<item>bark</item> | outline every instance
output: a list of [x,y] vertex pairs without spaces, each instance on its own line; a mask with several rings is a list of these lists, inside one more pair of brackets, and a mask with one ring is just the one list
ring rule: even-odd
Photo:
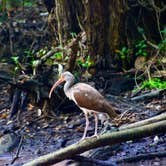
[[62,149],[56,151],[52,153],[42,156],[34,160],[29,162],[26,164],[23,165],[26,166],[37,166],[48,165],[56,163],[66,159],[69,159],[73,157],[78,154],[80,154],[86,151],[91,149],[108,145],[112,145],[130,140],[134,140],[139,138],[148,137],[146,136],[156,135],[160,133],[165,132],[166,128],[166,120],[163,120],[163,121],[135,128],[121,131],[114,132],[102,135],[97,138],[92,138],[81,141],[80,142],[69,146]]

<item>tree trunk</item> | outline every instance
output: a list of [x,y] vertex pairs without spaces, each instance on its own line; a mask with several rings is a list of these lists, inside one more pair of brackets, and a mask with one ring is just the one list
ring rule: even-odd
[[[162,8],[162,3],[154,4],[155,6],[149,1],[146,1],[141,3],[136,0],[132,1],[116,0],[78,0],[55,0],[54,15],[56,18],[57,23],[56,27],[57,27],[58,38],[61,45],[65,44],[69,39],[71,35],[69,34],[72,32],[78,33],[82,31],[86,33],[89,54],[92,60],[94,60],[97,64],[100,60],[99,66],[104,63],[103,67],[116,68],[116,69],[124,67],[122,66],[118,67],[119,60],[121,60],[117,51],[121,49],[122,46],[133,47],[135,41],[143,37],[141,35],[138,31],[138,27],[141,27],[148,32],[153,28],[153,35],[155,35],[155,40],[157,35],[159,36],[159,28],[162,29],[161,25],[157,25],[160,20],[162,21],[162,11],[159,16],[159,20],[156,20],[157,10],[155,14],[157,6]],[[135,58],[131,52],[130,59]],[[154,39],[152,35],[150,39]],[[145,18],[147,23],[145,25]],[[150,26],[153,24],[155,26]],[[149,34],[145,34],[148,36]]]

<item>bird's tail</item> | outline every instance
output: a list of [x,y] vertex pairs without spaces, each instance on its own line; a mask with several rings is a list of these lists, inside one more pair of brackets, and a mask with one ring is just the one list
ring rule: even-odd
[[113,119],[119,115],[115,112],[115,110],[114,109],[108,101],[104,101],[103,105],[104,103],[104,110],[105,108],[104,112],[108,114],[111,119]]

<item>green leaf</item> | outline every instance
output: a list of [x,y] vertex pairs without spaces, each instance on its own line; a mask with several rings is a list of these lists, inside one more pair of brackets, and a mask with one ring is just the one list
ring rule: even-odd
[[77,62],[77,64],[82,65],[83,64],[82,60],[78,59]]
[[33,67],[34,67],[38,64],[39,60],[34,60],[31,62]]
[[55,59],[59,60],[63,58],[63,52],[58,52],[53,55]]
[[142,54],[143,50],[142,52],[142,49],[139,49],[138,52],[139,55]]
[[15,64],[18,64],[19,62],[19,57],[17,56],[12,56],[11,58]]
[[166,34],[166,27],[165,29],[160,31],[162,33]]
[[72,37],[73,38],[77,37],[77,34],[75,32],[71,32],[70,34]]
[[121,55],[121,59],[124,60],[125,58],[125,56],[123,55]]
[[27,0],[28,1],[24,1],[24,7],[34,7],[35,6],[35,2]]
[[127,48],[125,47],[123,47],[122,50],[122,52],[126,52]]
[[142,55],[146,57],[148,54],[147,52],[143,52]]
[[141,48],[146,48],[148,46],[145,44],[143,44]]
[[88,64],[85,63],[81,65],[84,67],[85,68],[89,67],[88,66]]

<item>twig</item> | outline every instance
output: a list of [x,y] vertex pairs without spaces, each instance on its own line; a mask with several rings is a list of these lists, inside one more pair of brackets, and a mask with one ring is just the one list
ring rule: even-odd
[[24,136],[22,135],[20,140],[18,148],[15,156],[11,162],[10,164],[13,164],[15,161],[16,160],[19,158],[19,155],[23,141]]
[[146,34],[142,34],[143,39],[148,43],[146,44],[148,44],[154,48],[158,50],[159,50],[159,47],[155,44],[148,40],[147,39],[145,35]]

